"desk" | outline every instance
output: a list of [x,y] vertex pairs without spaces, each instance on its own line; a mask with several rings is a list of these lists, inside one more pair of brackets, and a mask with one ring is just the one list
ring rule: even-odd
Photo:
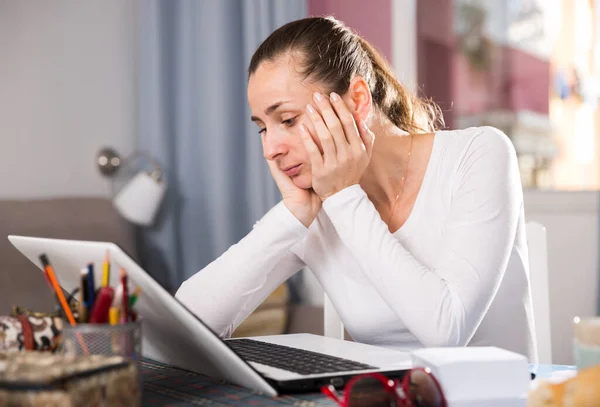
[[[141,372],[143,383],[143,398],[142,405],[146,407],[155,406],[183,407],[194,406],[225,407],[251,406],[262,407],[291,406],[306,407],[336,406],[335,402],[318,393],[306,394],[273,398],[240,387],[217,381],[205,376],[182,370],[146,359],[141,362]],[[563,372],[567,373],[574,370],[573,366],[550,365],[541,365],[539,366],[532,366],[532,370],[537,372],[538,378],[547,378]]]

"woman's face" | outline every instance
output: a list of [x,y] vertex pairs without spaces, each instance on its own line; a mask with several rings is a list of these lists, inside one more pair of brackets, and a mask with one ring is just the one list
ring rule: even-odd
[[308,103],[313,104],[313,93],[322,89],[302,79],[295,71],[292,57],[287,56],[281,58],[274,62],[263,62],[249,79],[248,90],[248,98],[253,121],[258,127],[260,134],[265,158],[276,163],[277,167],[292,179],[296,186],[305,189],[311,188],[312,184],[311,165],[309,156],[304,146],[300,133],[299,126],[303,122],[314,135],[313,128],[305,109]]

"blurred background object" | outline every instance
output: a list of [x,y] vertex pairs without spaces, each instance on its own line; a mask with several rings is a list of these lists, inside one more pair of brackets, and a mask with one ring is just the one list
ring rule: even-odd
[[453,102],[452,121],[459,127],[474,125],[492,125],[504,130],[513,142],[519,157],[523,184],[527,188],[579,190],[597,189],[599,185],[597,139],[599,134],[597,103],[599,95],[597,82],[599,53],[598,28],[599,19],[598,2],[587,0],[564,1],[560,0],[512,0],[503,2],[479,0],[454,0],[454,30],[459,46],[453,62],[454,93],[448,99]]
[[161,167],[157,161],[142,151],[137,151],[123,160],[113,148],[102,148],[98,154],[97,159],[98,168],[103,175],[111,178],[112,188],[112,198],[114,207],[118,210],[119,214],[131,223],[142,226],[151,226],[154,222],[156,214],[162,201],[167,188],[167,184]]
[[561,5],[556,1],[507,1],[503,2],[468,0],[456,0],[455,5],[455,34],[462,45],[455,58],[455,102],[454,117],[458,127],[489,125],[500,128],[511,138],[517,152],[521,169],[522,181],[525,187],[548,187],[550,182],[546,173],[559,153],[554,128],[549,113],[549,103],[550,59],[555,41],[556,9]]

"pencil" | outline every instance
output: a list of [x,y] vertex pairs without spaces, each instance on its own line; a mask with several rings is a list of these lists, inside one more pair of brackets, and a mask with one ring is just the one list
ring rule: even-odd
[[63,313],[60,310],[60,301],[59,301],[57,293],[55,291],[49,276],[47,270],[44,268],[43,272],[45,280],[46,280],[49,287],[52,292],[53,292],[55,300],[56,300],[56,306],[58,306],[58,308],[57,310],[62,317]]
[[110,325],[116,325],[119,323],[119,319],[120,309],[117,307],[111,307],[109,311],[109,321]]
[[109,284],[110,280],[110,258],[109,251],[107,250],[103,267],[102,286],[106,288]]
[[[109,311],[109,324],[112,326],[119,324],[119,320],[120,308],[112,306]],[[111,349],[113,353],[119,353],[119,337],[120,337],[119,333],[111,332]]]
[[141,287],[137,286],[132,294],[129,299],[129,309],[131,310],[134,306],[141,292]]
[[46,255],[44,254],[39,256],[42,263],[54,290],[57,296],[70,325],[75,326],[76,322],[62,290],[59,283]]

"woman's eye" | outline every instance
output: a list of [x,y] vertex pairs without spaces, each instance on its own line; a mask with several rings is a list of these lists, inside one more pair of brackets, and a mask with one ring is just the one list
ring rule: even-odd
[[297,117],[295,117],[282,121],[283,124],[289,127],[293,126],[295,124]]
[[[283,120],[281,123],[288,127],[291,127],[295,125],[297,121],[298,116],[294,117],[286,120]],[[266,127],[264,128],[259,128],[258,134],[263,134],[265,131],[266,133],[267,128]]]

